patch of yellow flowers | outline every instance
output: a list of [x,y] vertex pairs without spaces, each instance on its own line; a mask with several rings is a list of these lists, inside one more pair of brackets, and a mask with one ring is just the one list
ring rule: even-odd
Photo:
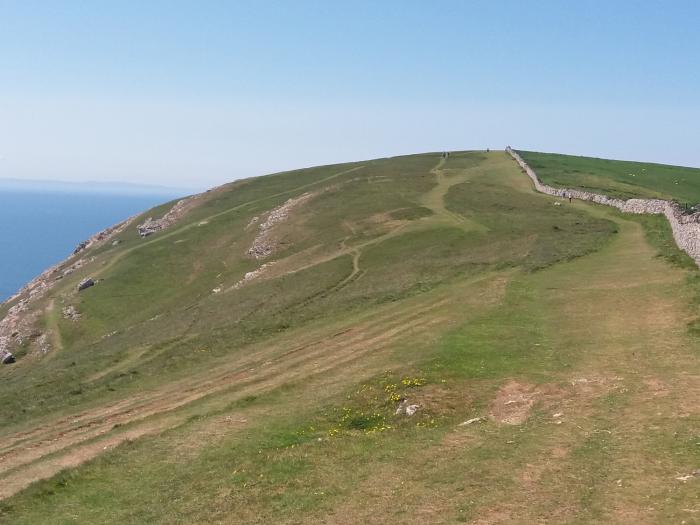
[[[405,376],[398,380],[394,379],[391,372],[387,371],[379,381],[379,385],[368,383],[361,385],[355,394],[364,399],[363,403],[371,405],[381,404],[383,397],[384,409],[387,405],[393,406],[404,399],[405,390],[409,388],[421,387],[427,384],[427,379],[415,376]],[[377,411],[370,414],[348,407],[343,407],[336,423],[327,430],[327,437],[335,437],[345,432],[352,418],[366,416],[375,420],[370,427],[362,429],[363,433],[370,434],[387,431],[393,428],[387,421],[387,414]],[[425,426],[429,427],[434,425],[435,421],[420,421],[417,426]],[[383,389],[385,396],[375,396],[377,385]]]

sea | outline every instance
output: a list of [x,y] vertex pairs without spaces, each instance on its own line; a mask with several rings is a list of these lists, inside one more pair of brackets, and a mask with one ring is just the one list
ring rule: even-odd
[[79,243],[92,235],[133,215],[181,196],[173,192],[139,194],[99,193],[60,191],[15,190],[0,189],[0,302],[4,301],[25,284],[46,269],[68,257]]

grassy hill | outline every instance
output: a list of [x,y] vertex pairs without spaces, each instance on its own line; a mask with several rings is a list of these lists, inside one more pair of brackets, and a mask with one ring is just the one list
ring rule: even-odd
[[519,151],[523,159],[536,171],[543,182],[552,186],[572,188],[602,193],[615,197],[626,199],[631,198],[658,198],[677,201],[693,205],[700,203],[700,169],[650,163],[634,162],[537,152]]
[[[459,152],[447,157],[433,153],[306,169],[236,182],[197,196],[188,212],[167,229],[141,239],[134,225],[167,212],[173,202],[145,214],[117,238],[82,255],[91,262],[65,278],[34,306],[37,331],[47,335],[52,351],[42,354],[31,339],[21,346],[16,365],[0,367],[0,523],[514,523],[553,522],[668,523],[694,519],[700,507],[698,495],[700,375],[696,324],[699,284],[697,271],[668,261],[683,261],[661,219],[632,217],[584,202],[554,206],[554,199],[533,192],[529,181],[504,152]],[[78,294],[76,284],[88,275],[100,282]],[[81,314],[77,321],[61,315],[69,305]],[[269,255],[256,259],[252,246],[264,247]]]

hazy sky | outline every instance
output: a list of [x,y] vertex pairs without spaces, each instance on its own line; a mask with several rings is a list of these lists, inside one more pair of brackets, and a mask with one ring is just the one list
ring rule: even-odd
[[202,188],[242,177],[305,166],[422,151],[513,147],[700,166],[700,2],[692,1],[422,1],[186,1],[0,1],[0,178],[127,181]]

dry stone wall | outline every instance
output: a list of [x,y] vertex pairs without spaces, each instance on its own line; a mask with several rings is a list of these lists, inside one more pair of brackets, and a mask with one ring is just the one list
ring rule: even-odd
[[536,173],[522,158],[518,153],[508,146],[506,150],[533,182],[536,190],[546,194],[564,198],[573,198],[597,203],[614,207],[625,213],[646,214],[663,214],[668,220],[671,226],[674,239],[679,248],[685,251],[700,267],[700,213],[690,214],[684,214],[682,208],[674,202],[658,199],[631,199],[625,200],[613,198],[600,194],[580,190],[564,188],[555,188],[542,183]]

